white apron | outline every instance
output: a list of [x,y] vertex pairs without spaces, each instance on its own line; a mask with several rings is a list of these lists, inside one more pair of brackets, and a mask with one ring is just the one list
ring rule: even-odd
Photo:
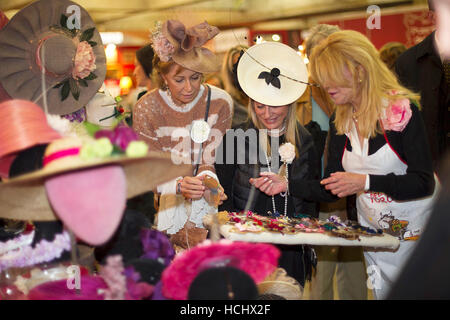
[[[358,193],[356,203],[359,223],[364,226],[380,229],[389,234],[396,236],[402,241],[397,251],[377,250],[370,248],[366,248],[364,253],[366,260],[368,276],[367,285],[373,292],[375,299],[383,299],[390,290],[404,264],[415,247],[416,241],[423,230],[427,221],[439,189],[438,182],[435,176],[436,186],[432,196],[411,201],[395,201],[384,193],[370,191]],[[403,162],[391,147],[388,141],[384,146],[371,155],[368,155],[368,139],[365,139],[361,149],[355,125],[354,124],[351,132],[347,134],[352,146],[351,153],[345,149],[342,160],[343,168],[348,172],[363,174],[386,175],[390,173],[397,175],[406,175],[407,164]]]

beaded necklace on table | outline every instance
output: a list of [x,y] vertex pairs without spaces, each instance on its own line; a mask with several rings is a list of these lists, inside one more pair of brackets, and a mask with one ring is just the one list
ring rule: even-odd
[[[288,201],[287,192],[281,192],[280,195],[285,198],[284,212],[284,216],[288,215],[287,214],[287,205]],[[272,174],[272,171],[269,159],[266,150],[264,153],[266,160],[268,169]],[[273,194],[272,196],[272,201],[273,213],[274,215],[277,211],[276,210],[275,199]],[[280,137],[285,130],[285,126],[284,126],[279,130],[280,134],[278,137]],[[288,166],[286,163],[286,179],[288,179]]]

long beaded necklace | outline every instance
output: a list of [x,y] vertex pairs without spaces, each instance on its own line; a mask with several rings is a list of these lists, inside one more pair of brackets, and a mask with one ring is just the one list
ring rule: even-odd
[[[288,201],[287,192],[283,192],[279,194],[285,198],[284,212],[284,216],[288,215],[287,214],[287,203]],[[268,171],[272,173],[271,165],[266,151],[264,151],[264,154],[265,156],[268,169]],[[273,213],[274,215],[277,212],[275,202],[274,195],[272,195],[272,199]],[[288,179],[288,166],[286,163],[286,179]],[[283,128],[282,130],[284,130],[284,126]],[[282,132],[281,130],[279,131]]]

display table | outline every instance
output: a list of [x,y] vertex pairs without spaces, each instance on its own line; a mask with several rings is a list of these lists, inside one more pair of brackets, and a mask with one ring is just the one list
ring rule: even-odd
[[386,233],[381,230],[377,230],[362,226],[353,222],[344,223],[337,217],[333,216],[324,221],[305,216],[300,218],[272,217],[262,216],[251,212],[245,213],[239,213],[222,211],[217,214],[211,214],[204,217],[203,222],[210,230],[214,225],[216,230],[225,238],[234,241],[255,242],[294,245],[302,244],[313,245],[340,246],[359,246],[375,248],[383,248],[389,250],[395,250],[399,247],[400,243],[398,238]]
[[364,236],[360,236],[359,239],[353,240],[331,236],[319,233],[307,233],[285,234],[270,232],[251,233],[251,232],[244,233],[232,232],[233,226],[229,225],[220,225],[220,234],[227,239],[234,241],[257,242],[294,245],[295,244],[321,245],[334,246],[359,246],[390,249],[394,250],[398,248],[400,244],[400,242],[397,238],[387,234],[372,237]]

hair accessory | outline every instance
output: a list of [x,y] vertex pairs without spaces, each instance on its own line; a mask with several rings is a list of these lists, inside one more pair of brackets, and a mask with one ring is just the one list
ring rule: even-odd
[[187,28],[179,20],[168,20],[162,24],[157,22],[155,30],[152,34],[153,49],[162,62],[167,62],[172,60],[176,63],[188,69],[201,73],[210,73],[220,71],[220,62],[214,53],[202,46],[219,33],[219,29],[210,25],[206,22]]
[[165,37],[162,31],[162,22],[158,21],[154,30],[151,35],[152,45],[151,45],[154,50],[162,62],[168,62],[172,58],[172,54],[175,52],[175,48],[170,42],[167,37]]
[[[239,61],[237,69],[237,74],[239,83],[243,91],[253,100],[269,106],[279,106],[288,105],[296,101],[302,95],[306,88],[308,77],[308,73],[303,60],[297,53],[297,52],[288,46],[277,42],[264,42],[246,49]],[[261,79],[265,79],[264,83]]]
[[280,74],[280,70],[278,68],[274,68],[270,71],[270,73],[264,71],[259,74],[258,79],[265,79],[267,85],[271,84],[275,87],[279,89],[281,88],[281,84],[279,79],[278,78]]

